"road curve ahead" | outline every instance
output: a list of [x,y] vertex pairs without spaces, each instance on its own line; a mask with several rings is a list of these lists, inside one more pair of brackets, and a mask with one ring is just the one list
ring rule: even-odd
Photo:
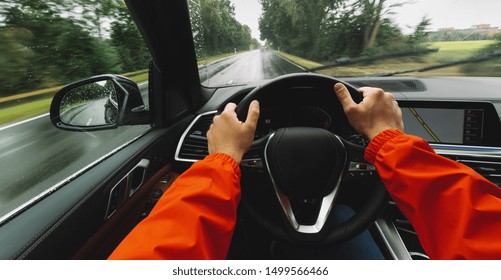
[[225,58],[209,64],[207,67],[200,68],[200,77],[203,84],[207,86],[216,86],[246,83],[269,79],[282,75],[290,73],[302,72],[305,70],[299,66],[294,64],[271,51],[265,51],[256,50]]

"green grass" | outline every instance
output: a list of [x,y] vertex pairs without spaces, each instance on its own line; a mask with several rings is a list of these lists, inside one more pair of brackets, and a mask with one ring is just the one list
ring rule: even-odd
[[40,100],[29,102],[15,106],[10,107],[6,108],[0,110],[0,125],[1,125],[35,116],[45,113],[49,112],[50,105],[52,100],[52,96],[48,98],[45,98]]
[[215,61],[221,59],[236,55],[237,54],[244,53],[242,52],[235,52],[237,53],[231,52],[233,53],[226,53],[212,56],[197,60],[198,65],[205,65],[207,64]]
[[[405,70],[417,69],[439,64],[465,59],[476,55],[478,51],[496,42],[493,40],[486,40],[482,41],[441,42],[426,43],[426,47],[439,49],[438,52],[420,56],[382,60],[372,64],[363,64],[340,67],[319,71],[327,75],[340,77],[347,76],[362,76],[374,74]],[[464,72],[464,66],[454,66],[420,73],[414,72],[406,75],[433,76],[462,76],[469,75]],[[497,73],[490,72],[490,75]],[[501,73],[496,74],[501,75]]]
[[435,42],[427,44],[431,48],[435,48],[439,49],[439,52],[432,54],[430,54],[427,56],[429,60],[441,63],[448,62],[456,60],[464,59],[474,55],[480,50],[496,42],[497,41],[491,40],[482,40],[480,41],[464,41],[442,42]]
[[322,66],[322,64],[293,55],[280,51],[273,51],[277,54],[285,58],[302,67],[306,69],[314,68],[317,67]]

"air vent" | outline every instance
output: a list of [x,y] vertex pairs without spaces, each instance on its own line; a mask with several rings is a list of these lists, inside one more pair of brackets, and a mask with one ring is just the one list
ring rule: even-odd
[[501,159],[494,159],[498,161],[472,159],[457,159],[457,161],[462,163],[468,166],[490,181],[495,184],[499,187],[501,187]]
[[491,157],[487,158],[483,158],[463,156],[448,157],[453,159],[463,164],[468,166],[479,173],[479,174],[483,176],[488,180],[495,184],[499,187],[501,187],[501,158],[495,158]]
[[360,87],[374,87],[381,88],[386,91],[391,92],[421,92],[426,90],[424,83],[419,80],[415,79],[393,79],[391,80],[359,80],[351,82],[350,83],[355,86]]
[[190,125],[182,136],[176,152],[176,160],[181,161],[194,162],[203,158],[208,155],[208,149],[207,138],[206,134],[209,128],[216,113],[216,110],[211,112],[205,113],[198,116],[195,119]]

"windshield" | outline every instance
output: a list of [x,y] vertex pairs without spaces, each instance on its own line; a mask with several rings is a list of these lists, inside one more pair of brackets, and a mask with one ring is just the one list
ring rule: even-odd
[[211,87],[248,83],[273,78],[284,74],[298,72],[315,72],[337,77],[405,75],[420,76],[501,76],[501,19],[497,11],[501,10],[501,2],[484,0],[472,1],[444,0],[440,1],[432,0],[405,1],[399,0],[321,0],[317,1],[303,0],[190,0],[192,27],[197,52],[200,75],[202,84]]

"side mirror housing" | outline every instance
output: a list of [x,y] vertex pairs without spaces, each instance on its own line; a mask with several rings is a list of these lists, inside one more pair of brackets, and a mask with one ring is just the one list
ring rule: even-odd
[[111,129],[126,125],[147,124],[151,123],[149,108],[145,106],[138,85],[131,80],[125,77],[117,75],[100,75],[81,80],[67,85],[57,92],[52,101],[50,111],[51,122],[59,129],[75,131],[90,131]]

